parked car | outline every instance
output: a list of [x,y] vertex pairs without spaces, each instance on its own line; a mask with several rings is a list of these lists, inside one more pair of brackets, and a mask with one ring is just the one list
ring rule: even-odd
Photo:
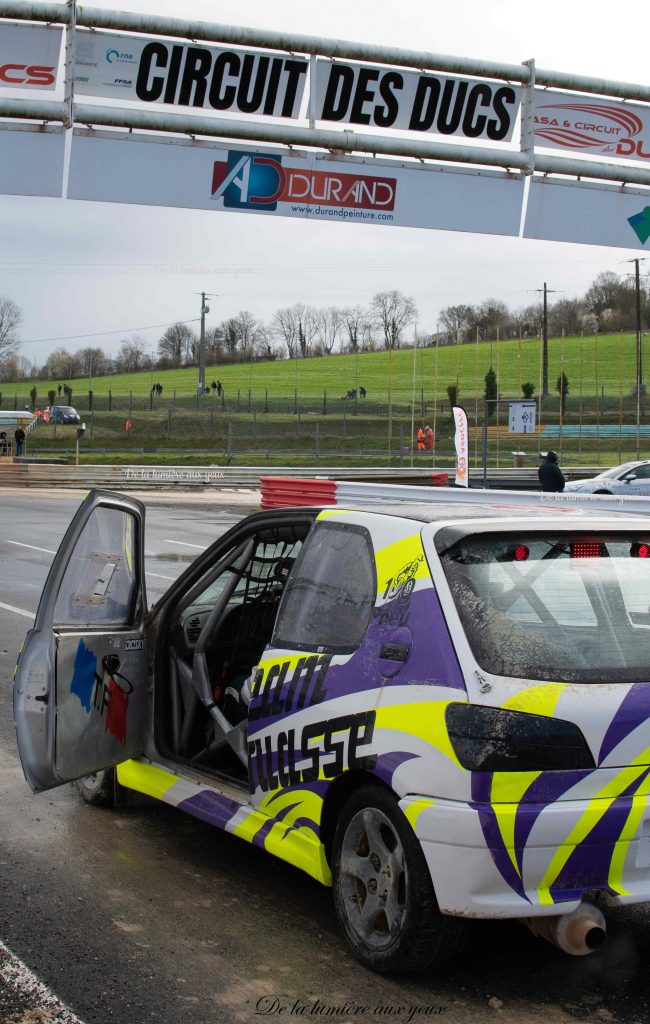
[[571,482],[565,485],[565,491],[576,493],[640,495],[650,495],[650,461],[646,460],[628,462],[604,471],[593,478]]
[[50,409],[50,422],[62,424],[81,424],[81,418],[77,411],[72,406],[54,405]]
[[264,511],[245,518],[196,559],[151,610],[147,611],[144,568],[144,507],[131,497],[96,490],[86,497],[59,546],[15,670],[14,713],[22,766],[32,790],[43,791],[73,780],[88,803],[110,803],[119,787],[150,795],[263,848],[332,887],[339,921],[353,954],[374,970],[421,970],[455,950],[464,918],[518,918],[570,953],[587,954],[605,941],[605,919],[596,903],[616,905],[650,901],[650,527],[647,518],[557,509],[471,502],[448,492],[422,503]]

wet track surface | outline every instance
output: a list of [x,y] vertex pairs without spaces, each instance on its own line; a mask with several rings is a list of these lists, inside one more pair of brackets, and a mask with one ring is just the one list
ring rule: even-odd
[[[638,907],[608,912],[609,942],[602,951],[582,959],[570,958],[514,923],[471,923],[464,952],[435,973],[414,978],[383,978],[366,971],[351,958],[339,934],[328,890],[262,851],[157,802],[133,795],[124,809],[110,812],[83,804],[72,785],[33,797],[25,784],[16,751],[11,710],[11,679],[16,653],[33,615],[51,559],[78,502],[65,496],[40,504],[17,493],[1,500],[0,555],[0,940],[86,1024],[155,1022],[200,1024],[282,1018],[372,1021],[415,1020],[542,1022],[596,1021],[645,1022],[649,1019],[647,962],[650,955],[650,908]],[[147,515],[147,584],[150,602],[155,601],[198,553],[242,516],[235,499],[230,507],[155,507]],[[18,996],[4,980],[0,945],[0,1024],[45,1024],[57,1019],[37,997]]]

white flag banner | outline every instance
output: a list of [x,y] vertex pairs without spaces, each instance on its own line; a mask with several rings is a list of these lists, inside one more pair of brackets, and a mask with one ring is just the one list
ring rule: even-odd
[[523,237],[566,242],[612,246],[630,249],[650,249],[650,189],[603,185],[594,183],[554,181],[540,177],[534,177],[530,184]]
[[63,33],[63,28],[56,26],[28,25],[0,21],[0,89],[17,89],[29,91],[53,90],[56,86]]
[[144,104],[167,104],[189,110],[233,112],[239,115],[251,115],[294,119],[299,117],[308,69],[308,60],[303,57],[211,46],[198,43],[137,37],[78,29],[75,35],[74,83],[76,95],[134,101]]
[[498,172],[440,171],[390,160],[332,158],[329,154],[305,154],[286,149],[258,148],[164,139],[159,136],[130,135],[75,129],[71,151],[68,198],[123,203],[164,206],[381,225],[393,225],[512,235],[518,235],[523,193],[523,178],[511,178]]
[[466,412],[461,406],[453,406],[453,413],[455,428],[456,470],[455,481],[456,486],[469,487],[468,439],[468,424]]
[[0,130],[0,194],[48,197],[61,197],[63,184],[64,153],[65,137],[62,127],[51,127],[39,131],[18,129]]
[[536,89],[534,95],[534,136],[536,147],[567,151],[587,157],[593,154],[631,160],[650,160],[650,106],[551,90]]
[[523,93],[520,86],[497,81],[462,78],[395,68],[384,65],[375,66],[317,59],[315,95],[312,100],[312,109],[317,120],[339,123],[404,130],[472,140],[511,141]]

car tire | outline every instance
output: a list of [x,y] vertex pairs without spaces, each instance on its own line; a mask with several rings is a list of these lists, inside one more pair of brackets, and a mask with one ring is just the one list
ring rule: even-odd
[[114,768],[107,768],[77,780],[73,784],[86,803],[96,806],[114,807],[115,803],[115,792],[116,784]]
[[363,786],[347,801],[338,820],[332,848],[333,893],[336,912],[348,942],[357,958],[367,967],[378,972],[418,972],[448,959],[459,947],[464,925],[461,919],[442,915],[439,910],[430,874],[420,843],[393,794],[374,786]]

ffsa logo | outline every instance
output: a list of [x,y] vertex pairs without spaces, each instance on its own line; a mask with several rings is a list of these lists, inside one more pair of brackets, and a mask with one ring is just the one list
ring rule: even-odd
[[283,191],[284,173],[281,164],[281,157],[276,155],[241,152],[229,152],[227,164],[220,162],[214,165],[211,197],[214,201],[223,198],[223,204],[225,208],[248,209],[263,207],[266,211],[274,211],[277,207],[277,201]]

